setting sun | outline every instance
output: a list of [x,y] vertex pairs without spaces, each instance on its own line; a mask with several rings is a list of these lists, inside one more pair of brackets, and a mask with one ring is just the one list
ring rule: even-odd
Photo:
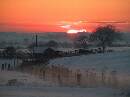
[[78,30],[68,30],[67,33],[70,34],[77,34],[78,32]]
[[70,34],[76,34],[82,32],[88,32],[84,29],[80,29],[82,30],[68,30],[67,33]]

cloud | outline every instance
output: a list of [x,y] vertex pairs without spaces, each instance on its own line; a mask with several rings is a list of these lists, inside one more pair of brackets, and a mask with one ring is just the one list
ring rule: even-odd
[[123,21],[82,21],[82,23],[100,23],[98,24],[102,23],[106,23],[117,24],[129,24],[129,22]]
[[72,25],[64,25],[60,26],[60,27],[68,29],[71,28]]
[[130,24],[129,22],[123,21],[89,21],[82,20],[78,21],[62,21],[59,23],[57,24],[64,28],[69,28],[71,26],[80,25],[81,24],[94,23],[105,24],[109,23],[110,24]]
[[70,29],[74,27],[74,26],[78,26],[84,22],[82,21],[60,21],[57,25],[61,27],[61,28]]

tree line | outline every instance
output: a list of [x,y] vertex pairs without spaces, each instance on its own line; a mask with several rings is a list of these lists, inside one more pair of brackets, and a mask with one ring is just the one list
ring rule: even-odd
[[95,31],[94,31],[88,36],[80,36],[75,40],[79,42],[80,47],[84,48],[88,48],[89,41],[90,42],[94,42],[94,46],[95,45],[99,47],[101,47],[103,53],[104,52],[105,52],[107,47],[112,45],[113,42],[119,40],[123,39],[122,38],[122,35],[121,34],[114,26],[110,25],[106,25],[104,26],[100,26],[95,29]]

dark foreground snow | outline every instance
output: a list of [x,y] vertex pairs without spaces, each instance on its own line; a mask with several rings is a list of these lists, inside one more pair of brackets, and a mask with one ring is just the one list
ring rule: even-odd
[[[0,89],[0,97],[125,97],[121,95],[121,93],[122,91],[118,89],[115,89],[103,87],[91,88],[73,87],[60,87],[51,83],[47,82],[43,80],[39,79],[38,78],[25,73],[22,73],[14,71],[1,71],[0,74],[0,84],[1,82]],[[22,83],[21,85],[17,84],[13,86],[8,86],[6,83],[11,79],[16,79]]]
[[121,95],[121,91],[119,90],[108,88],[102,88],[104,87],[98,88],[80,88],[64,87],[30,87],[32,86],[28,87],[24,86],[25,87],[9,86],[3,86],[5,87],[0,87],[0,97],[124,97]]

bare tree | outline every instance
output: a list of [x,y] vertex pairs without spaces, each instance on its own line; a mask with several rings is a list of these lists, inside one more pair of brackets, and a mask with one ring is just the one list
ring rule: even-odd
[[80,37],[76,37],[78,38],[76,39],[74,44],[75,44],[76,47],[85,48],[83,49],[88,48],[88,40],[89,40],[88,36],[78,36]]
[[107,25],[105,26],[101,26],[96,29],[95,32],[92,33],[90,37],[91,42],[92,41],[96,41],[98,44],[98,45],[102,47],[102,51],[105,52],[107,46],[110,46],[112,43],[114,41],[121,38],[121,34],[119,33],[118,32],[115,28],[115,27],[111,25]]
[[11,58],[15,56],[16,54],[16,50],[13,46],[9,46],[5,48],[4,53],[5,55]]
[[57,48],[58,47],[58,43],[54,40],[50,40],[47,44],[46,42],[46,46],[50,47],[54,47]]

